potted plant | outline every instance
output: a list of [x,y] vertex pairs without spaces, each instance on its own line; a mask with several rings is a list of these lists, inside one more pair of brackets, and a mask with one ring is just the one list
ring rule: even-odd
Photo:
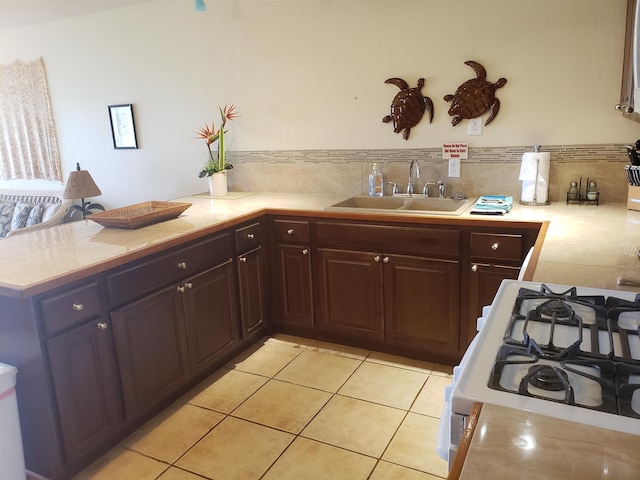
[[[221,121],[220,127],[216,130],[213,121],[210,128],[206,123],[197,133],[200,138],[205,139],[208,150],[209,157],[205,165],[198,175],[201,179],[207,177],[209,181],[210,196],[223,196],[227,194],[227,185],[226,170],[233,168],[233,165],[225,162],[225,152],[224,135],[229,131],[224,129],[228,121],[234,120],[237,116],[236,108],[233,104],[229,107],[226,105],[220,109]],[[211,145],[218,141],[217,156],[214,156]]]

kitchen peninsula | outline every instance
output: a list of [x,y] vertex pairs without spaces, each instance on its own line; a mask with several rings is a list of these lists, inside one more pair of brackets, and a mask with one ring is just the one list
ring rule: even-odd
[[[338,213],[324,208],[345,198],[341,196],[233,193],[221,200],[198,195],[177,200],[194,204],[178,218],[136,230],[107,229],[87,219],[1,241],[2,255],[0,262],[0,290],[3,314],[0,318],[0,361],[19,366],[18,395],[25,412],[40,412],[39,416],[22,418],[28,469],[56,478],[66,478],[143,421],[211,369],[273,328],[304,333],[309,325],[274,321],[269,326],[260,310],[269,307],[253,300],[278,297],[272,282],[254,282],[258,275],[273,274],[275,262],[263,257],[265,251],[276,250],[284,255],[288,246],[307,246],[310,240],[305,231],[311,218],[323,232],[349,232],[347,222],[359,222],[367,239],[371,232],[388,232],[386,223],[394,227],[390,238],[420,239],[420,249],[427,250],[428,263],[417,262],[404,245],[394,245],[390,256],[380,249],[382,258],[409,260],[410,269],[453,282],[457,289],[470,275],[458,267],[471,261],[467,241],[473,233],[521,243],[505,266],[513,266],[535,241],[538,230],[542,229],[527,276],[536,281],[634,290],[633,286],[616,287],[617,278],[640,279],[637,256],[640,233],[640,212],[628,211],[623,203],[597,206],[554,204],[543,207],[516,206],[504,217],[477,217],[466,212],[459,216],[385,213]],[[74,394],[70,372],[47,364],[43,351],[66,361],[67,345],[59,339],[71,333],[71,343],[78,337],[91,340],[104,383],[95,386],[96,401],[103,401],[100,390],[113,400],[104,404],[102,423],[87,425],[93,429],[61,428],[73,424],[72,411],[51,406]],[[409,350],[454,363],[466,346],[469,327],[467,320],[427,337],[419,337],[411,325],[395,325],[387,314],[383,328],[393,327],[392,348],[405,344]],[[181,338],[164,346],[163,356],[140,357],[145,353],[126,343],[133,339],[148,339],[150,325],[145,319],[157,316],[163,320],[167,338]],[[204,337],[192,334],[199,328],[210,328],[199,321],[198,310],[213,307],[232,321],[214,332],[221,341],[213,346],[197,343]],[[339,264],[341,252],[327,233],[319,250],[329,264]],[[337,339],[353,338],[353,325],[324,323],[325,333]],[[148,358],[161,362],[162,379],[159,374],[150,378],[132,368]],[[376,325],[355,325],[355,332],[366,332],[372,342],[384,347],[386,338]],[[72,303],[73,314],[60,314],[61,309],[74,295],[87,301]],[[149,393],[158,381],[164,389],[160,398]],[[113,338],[105,342],[96,333],[113,331]],[[66,388],[50,388],[49,376]],[[113,341],[117,344],[118,363],[112,359]],[[322,319],[333,317],[321,305]],[[228,299],[238,290],[238,305]],[[330,269],[314,278],[330,278]],[[296,268],[303,268],[305,260],[297,259]],[[149,277],[159,285],[145,285]],[[207,292],[219,292],[213,301]],[[455,294],[448,299],[454,303],[460,298]],[[178,272],[164,273],[175,265]],[[199,282],[212,288],[198,289]]]

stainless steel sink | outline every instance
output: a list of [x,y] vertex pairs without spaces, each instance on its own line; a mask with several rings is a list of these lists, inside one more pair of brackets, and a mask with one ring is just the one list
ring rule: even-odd
[[381,197],[354,196],[325,208],[331,210],[340,210],[363,211],[410,214],[421,214],[460,215],[472,204],[472,199],[460,199],[416,196],[410,197]]

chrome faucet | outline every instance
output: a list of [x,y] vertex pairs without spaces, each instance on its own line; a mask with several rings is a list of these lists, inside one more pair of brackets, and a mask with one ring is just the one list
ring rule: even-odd
[[429,186],[434,186],[437,184],[432,182],[426,182],[423,188],[423,194],[425,198],[429,198],[430,197],[429,190]]
[[444,198],[445,194],[445,183],[441,180],[437,182],[439,198]]
[[418,161],[414,159],[411,161],[409,169],[409,177],[408,181],[407,192],[408,196],[412,196],[414,192],[414,164],[415,166],[415,179],[420,178],[420,167]]

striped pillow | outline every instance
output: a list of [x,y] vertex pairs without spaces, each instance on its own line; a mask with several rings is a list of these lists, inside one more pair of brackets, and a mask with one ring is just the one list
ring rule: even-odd
[[32,226],[40,223],[42,219],[43,209],[43,205],[34,205],[29,214],[25,226]]
[[16,204],[10,203],[0,203],[0,237],[4,237],[10,231],[11,223],[13,216],[13,212]]
[[25,203],[17,203],[14,209],[10,229],[11,231],[16,230],[25,226],[27,219],[33,206]]

